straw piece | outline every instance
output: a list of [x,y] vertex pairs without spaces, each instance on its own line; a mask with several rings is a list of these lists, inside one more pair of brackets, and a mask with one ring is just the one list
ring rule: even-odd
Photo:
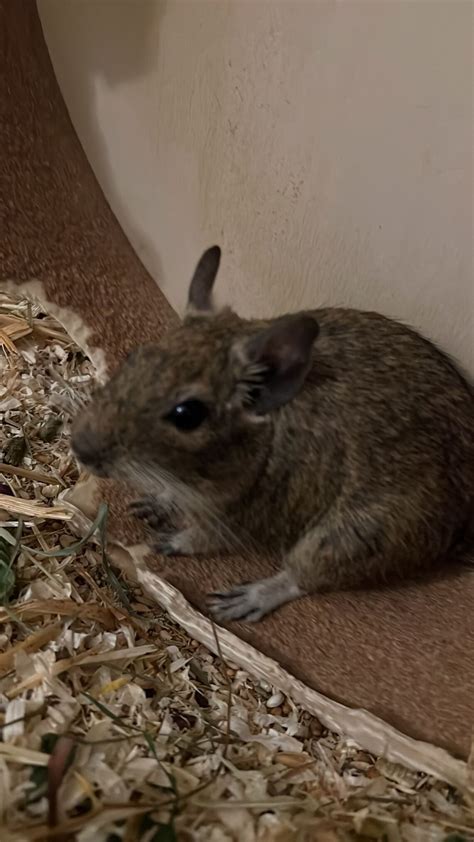
[[15,343],[19,340],[32,333],[32,329],[26,320],[21,317],[10,314],[0,313],[0,346],[13,353],[18,353]]
[[41,752],[6,743],[0,743],[0,757],[3,756],[7,758],[11,762],[35,766],[47,766],[49,761],[49,755]]
[[61,626],[58,622],[42,627],[30,635],[24,640],[20,641],[13,646],[9,648],[6,652],[0,653],[0,674],[6,672],[13,665],[15,656],[20,652],[29,652],[37,650],[54,639],[60,631]]
[[57,520],[66,521],[70,520],[72,516],[71,512],[67,511],[62,506],[52,506],[50,507],[40,503],[34,503],[28,500],[17,498],[4,494],[0,494],[0,509],[3,509],[11,513],[30,518],[34,517],[51,520]]
[[36,482],[54,485],[61,485],[61,481],[56,477],[36,471],[0,462],[0,473],[10,476],[17,476],[17,477],[30,479]]

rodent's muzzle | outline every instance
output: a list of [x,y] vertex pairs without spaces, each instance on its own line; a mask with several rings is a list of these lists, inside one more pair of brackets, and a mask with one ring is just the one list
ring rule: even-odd
[[110,468],[110,447],[103,436],[93,429],[89,421],[84,420],[80,417],[73,425],[71,435],[71,447],[74,454],[82,465],[96,475],[103,477],[109,476]]

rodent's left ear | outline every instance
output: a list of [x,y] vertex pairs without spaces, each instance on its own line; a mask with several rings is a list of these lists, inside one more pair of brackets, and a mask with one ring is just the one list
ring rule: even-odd
[[213,309],[212,304],[212,291],[216,276],[219,268],[221,256],[221,250],[219,246],[213,246],[204,252],[199,261],[195,269],[189,288],[187,309],[189,313],[196,312],[200,314],[211,313]]
[[234,356],[240,363],[241,371],[239,375],[237,388],[243,403],[248,405],[256,414],[262,415],[274,410],[293,399],[300,390],[311,366],[311,356],[313,344],[319,332],[318,321],[306,314],[297,314],[278,319],[268,327],[251,336],[239,341],[234,347]]

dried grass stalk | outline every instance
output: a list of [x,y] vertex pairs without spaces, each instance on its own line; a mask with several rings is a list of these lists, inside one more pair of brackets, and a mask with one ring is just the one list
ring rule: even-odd
[[61,481],[52,475],[44,474],[42,472],[34,471],[29,469],[0,462],[0,473],[9,476],[15,476],[32,480],[39,483],[55,485],[61,485]]
[[52,520],[66,521],[71,520],[72,516],[71,512],[59,505],[49,506],[40,503],[36,503],[4,494],[0,494],[0,509],[3,509],[12,514],[15,514],[29,518],[38,518]]
[[21,317],[10,314],[0,313],[0,346],[12,353],[18,353],[15,343],[22,338],[26,337],[32,333],[32,329],[26,320]]

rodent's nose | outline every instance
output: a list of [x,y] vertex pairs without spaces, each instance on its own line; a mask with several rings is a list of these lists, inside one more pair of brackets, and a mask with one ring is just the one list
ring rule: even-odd
[[104,445],[99,436],[94,433],[89,424],[73,426],[71,437],[71,446],[74,453],[78,459],[85,467],[102,476],[106,475],[106,453]]

